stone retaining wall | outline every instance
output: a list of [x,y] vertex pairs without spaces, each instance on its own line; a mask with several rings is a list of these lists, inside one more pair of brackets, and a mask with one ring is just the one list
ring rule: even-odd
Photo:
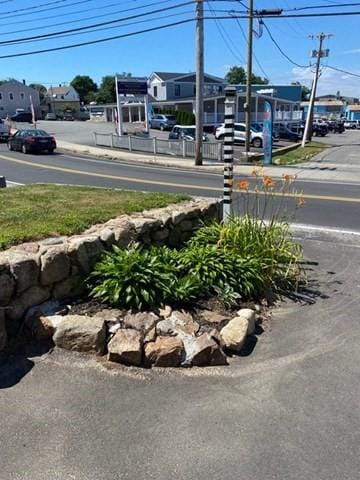
[[18,245],[0,253],[0,351],[5,348],[7,337],[16,335],[27,310],[50,299],[59,300],[79,295],[81,287],[81,279],[89,273],[101,254],[113,245],[125,247],[132,241],[138,241],[145,244],[157,244],[177,247],[190,238],[194,230],[204,221],[220,216],[220,204],[215,201],[198,200],[186,202],[159,209],[155,209],[132,215],[122,215],[103,224],[95,225],[82,234],[69,237],[59,237]]

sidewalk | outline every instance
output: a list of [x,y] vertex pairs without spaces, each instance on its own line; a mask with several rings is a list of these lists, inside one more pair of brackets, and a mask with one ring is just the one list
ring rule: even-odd
[[[198,171],[213,172],[223,172],[223,164],[205,159],[202,167],[195,166],[193,158],[183,158],[160,155],[155,155],[131,152],[76,144],[59,140],[57,143],[59,149],[77,154],[84,154],[102,158],[106,158],[126,162],[135,162],[169,167],[191,169]],[[300,179],[305,180],[353,183],[360,183],[360,160],[358,165],[343,163],[331,163],[324,161],[327,151],[321,153],[308,162],[290,166],[279,166],[273,165],[264,167],[263,172],[275,178],[280,178],[285,174],[295,175]],[[234,173],[238,176],[250,176],[253,170],[255,163],[247,165],[242,164],[234,166]]]

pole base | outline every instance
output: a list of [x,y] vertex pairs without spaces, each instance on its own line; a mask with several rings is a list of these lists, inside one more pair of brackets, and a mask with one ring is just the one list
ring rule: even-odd
[[4,176],[0,176],[0,188],[6,188],[7,184],[6,186],[6,178]]

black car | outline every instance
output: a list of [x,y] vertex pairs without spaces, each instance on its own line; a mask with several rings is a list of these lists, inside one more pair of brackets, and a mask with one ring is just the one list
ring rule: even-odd
[[324,136],[328,134],[329,130],[327,124],[323,123],[325,124],[314,123],[312,127],[312,135],[319,136]]
[[32,123],[32,113],[28,112],[19,112],[14,115],[10,117],[12,121]]
[[300,135],[295,132],[284,126],[279,126],[274,128],[274,131],[279,138],[282,139],[288,140],[291,142],[298,142],[300,138]]
[[55,138],[51,136],[43,130],[35,129],[23,129],[17,131],[14,135],[10,136],[8,142],[8,146],[9,150],[17,150],[21,151],[26,154],[32,152],[47,151],[52,154],[56,147],[56,143]]

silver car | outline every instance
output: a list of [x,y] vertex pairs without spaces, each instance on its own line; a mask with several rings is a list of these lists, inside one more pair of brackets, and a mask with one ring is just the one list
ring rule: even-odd
[[159,114],[155,114],[151,119],[149,123],[150,128],[156,129],[160,129],[162,131],[167,130],[171,130],[176,124],[176,117],[173,115]]

